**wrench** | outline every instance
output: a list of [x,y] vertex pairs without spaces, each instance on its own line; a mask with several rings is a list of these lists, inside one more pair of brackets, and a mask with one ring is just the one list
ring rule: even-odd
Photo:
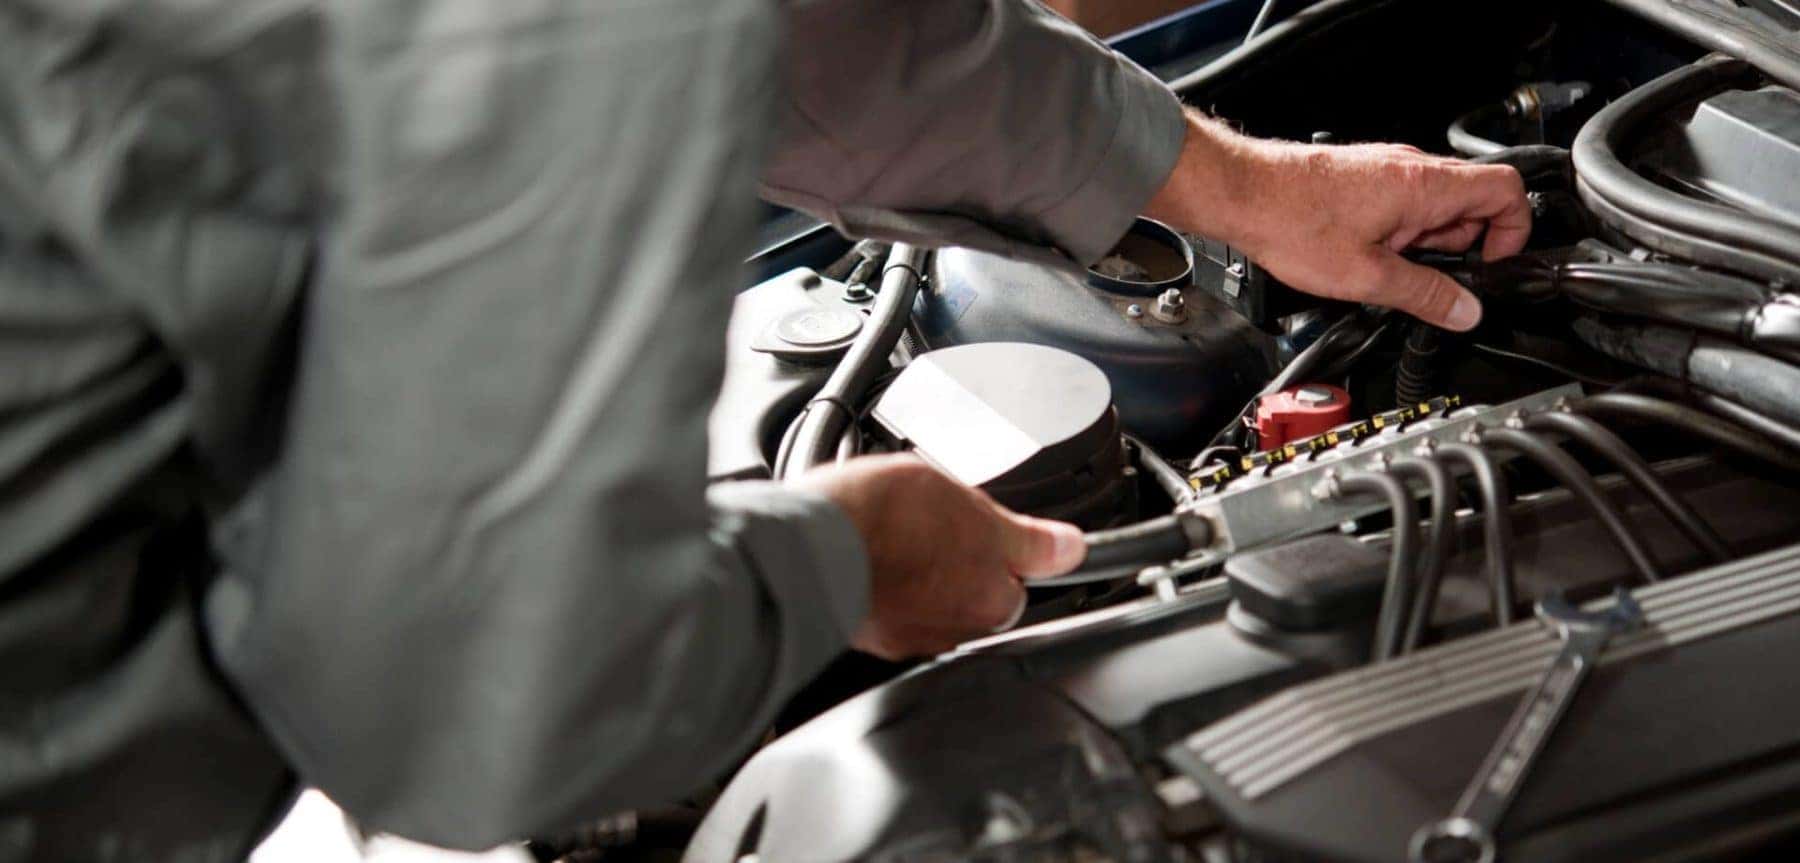
[[1643,621],[1642,609],[1624,588],[1617,589],[1611,606],[1600,612],[1584,612],[1559,595],[1548,596],[1537,604],[1537,616],[1553,628],[1563,645],[1532,691],[1520,703],[1450,817],[1427,823],[1413,834],[1409,848],[1410,863],[1494,863],[1497,857],[1496,832],[1521,784],[1608,642],[1615,635],[1637,628]]

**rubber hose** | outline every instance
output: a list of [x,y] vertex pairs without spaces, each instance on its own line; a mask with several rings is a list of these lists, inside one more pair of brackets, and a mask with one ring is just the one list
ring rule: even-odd
[[1412,324],[1403,346],[1396,373],[1395,398],[1398,405],[1416,404],[1427,400],[1434,394],[1437,387],[1438,367],[1437,358],[1442,342],[1442,330],[1423,321]]
[[1057,587],[1111,580],[1135,574],[1148,567],[1180,559],[1194,549],[1210,542],[1210,529],[1206,521],[1166,515],[1123,527],[1087,533],[1084,538],[1087,549],[1083,563],[1073,572],[1052,578],[1031,580],[1025,583],[1031,587]]
[[1517,605],[1512,554],[1511,497],[1508,485],[1492,456],[1479,447],[1461,442],[1440,444],[1437,450],[1439,459],[1445,461],[1459,461],[1468,466],[1476,481],[1483,509],[1484,551],[1489,588],[1491,611],[1498,627],[1512,624]]
[[[1698,263],[1765,279],[1800,283],[1800,261],[1796,261],[1796,250],[1800,248],[1800,230],[1773,218],[1683,195],[1639,175],[1627,163],[1622,149],[1645,140],[1645,127],[1663,120],[1681,105],[1730,89],[1755,85],[1760,78],[1747,63],[1714,55],[1664,75],[1636,89],[1602,109],[1581,128],[1572,148],[1578,195],[1599,220],[1646,247]],[[1650,5],[1670,6],[1665,0]]]
[[1392,515],[1394,525],[1389,567],[1381,607],[1378,615],[1371,660],[1379,662],[1395,657],[1401,645],[1406,615],[1410,607],[1412,580],[1418,557],[1418,514],[1412,494],[1398,478],[1384,473],[1357,472],[1346,475],[1337,484],[1337,494],[1344,497],[1366,494],[1384,496]]
[[1417,647],[1430,620],[1447,563],[1454,551],[1456,499],[1455,488],[1449,472],[1443,465],[1430,459],[1414,456],[1400,456],[1390,462],[1389,471],[1398,476],[1413,476],[1424,480],[1431,496],[1431,525],[1419,568],[1417,592],[1405,625],[1398,654],[1409,653]]
[[1800,50],[1791,37],[1752,22],[1736,5],[1655,0],[1608,0],[1612,5],[1628,10],[1698,45],[1748,61],[1791,88],[1800,89]]
[[1506,145],[1472,132],[1472,127],[1481,126],[1494,119],[1506,117],[1503,105],[1493,104],[1475,109],[1456,118],[1446,131],[1446,141],[1453,151],[1464,157],[1479,157],[1495,155],[1507,149]]
[[1572,457],[1537,434],[1510,428],[1488,428],[1481,433],[1483,444],[1514,450],[1539,465],[1578,499],[1599,519],[1645,581],[1653,583],[1663,580],[1664,574],[1660,566],[1649,553],[1642,538],[1617,509],[1609,502],[1593,479]]
[[1571,329],[1587,345],[1610,356],[1692,384],[1788,424],[1800,425],[1800,368],[1754,350],[1718,338],[1660,325],[1610,324],[1594,318],[1578,318]]
[[1590,418],[1562,411],[1550,411],[1530,415],[1523,421],[1527,430],[1557,432],[1578,442],[1605,459],[1654,504],[1681,532],[1715,562],[1730,560],[1731,554],[1723,539],[1705,522],[1695,510],[1675,495],[1647,463],[1621,438]]
[[892,246],[882,277],[882,285],[867,323],[817,395],[803,411],[789,458],[782,465],[782,479],[834,460],[842,434],[854,420],[853,411],[888,364],[888,360],[911,318],[928,251],[904,243]]

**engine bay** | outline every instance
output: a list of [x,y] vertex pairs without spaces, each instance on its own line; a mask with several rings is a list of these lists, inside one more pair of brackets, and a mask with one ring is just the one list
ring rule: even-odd
[[1800,821],[1800,561],[1800,265],[1800,20],[1789,3],[1694,0],[1433,3],[1426,0],[1326,0],[1174,83],[1185,99],[1254,134],[1328,142],[1391,140],[1518,168],[1530,192],[1537,229],[1525,253],[1488,264],[1475,255],[1415,254],[1481,296],[1487,316],[1475,332],[1452,334],[1391,311],[1314,299],[1289,290],[1236,249],[1141,218],[1112,254],[1087,271],[966,250],[841,241],[739,294],[731,323],[726,383],[710,428],[712,481],[777,478],[860,453],[909,451],[1019,512],[1074,522],[1089,532],[1089,562],[1076,574],[1035,584],[1023,624],[914,667],[851,661],[829,670],[711,803],[686,856],[691,861],[1416,861],[1717,859],[1793,847]]

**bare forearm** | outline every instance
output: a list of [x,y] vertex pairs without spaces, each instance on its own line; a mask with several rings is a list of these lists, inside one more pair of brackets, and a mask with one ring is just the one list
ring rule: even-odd
[[1529,237],[1531,221],[1522,183],[1515,170],[1432,156],[1404,145],[1370,144],[1347,146],[1316,145],[1258,139],[1236,133],[1220,121],[1189,111],[1186,137],[1178,163],[1146,209],[1147,214],[1183,229],[1232,243],[1293,287],[1317,295],[1392,306],[1449,329],[1467,330],[1480,320],[1480,303],[1446,276],[1404,261],[1398,253],[1412,247],[1460,252],[1485,235],[1483,253],[1489,260],[1517,253]]

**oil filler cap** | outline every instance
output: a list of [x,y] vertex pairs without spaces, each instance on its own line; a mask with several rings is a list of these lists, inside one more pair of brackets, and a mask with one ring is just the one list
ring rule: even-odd
[[1109,380],[1097,366],[1080,356],[1056,348],[1022,343],[982,343],[935,350],[919,356],[898,375],[873,408],[872,417],[897,443],[909,447],[960,482],[985,489],[999,502],[1018,511],[1096,526],[1136,499],[1127,471]]

